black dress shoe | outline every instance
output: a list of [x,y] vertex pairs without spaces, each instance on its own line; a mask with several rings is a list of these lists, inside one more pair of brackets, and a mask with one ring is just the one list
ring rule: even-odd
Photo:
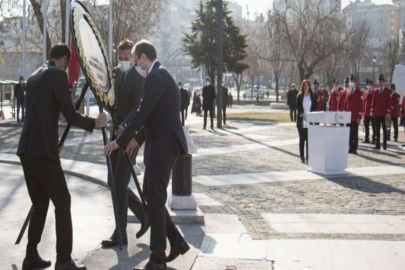
[[[107,239],[102,241],[101,245],[104,247],[108,248],[115,247],[119,245],[118,238],[115,231],[111,237]],[[127,245],[128,244],[128,240],[127,238],[123,238],[123,245]]]
[[51,266],[51,261],[46,261],[41,258],[42,257],[38,257],[34,259],[29,259],[25,258],[23,262],[22,270],[30,270],[47,268]]
[[170,253],[168,257],[167,258],[166,262],[170,262],[176,259],[180,254],[183,255],[189,251],[190,249],[190,247],[184,240],[180,245],[171,247]]
[[136,238],[138,239],[142,237],[147,231],[149,228],[149,224],[147,219],[146,217],[142,220],[141,224],[141,228],[140,231],[136,233]]
[[357,155],[358,155],[357,151],[353,151],[352,154]]
[[133,268],[133,270],[167,270],[167,266],[166,263],[158,264],[152,260],[149,260],[145,267],[141,268]]
[[82,265],[78,265],[72,260],[68,261],[70,262],[63,263],[57,262],[55,265],[55,270],[85,270],[87,269],[86,266]]
[[366,139],[361,142],[363,143],[367,143],[371,142],[367,139]]

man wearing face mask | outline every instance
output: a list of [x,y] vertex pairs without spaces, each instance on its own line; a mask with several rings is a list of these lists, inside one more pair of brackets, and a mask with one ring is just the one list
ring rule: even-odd
[[75,110],[68,86],[68,77],[65,71],[68,67],[71,53],[69,47],[63,44],[53,46],[50,53],[50,60],[31,75],[27,81],[26,94],[27,113],[21,135],[17,154],[20,158],[23,169],[28,190],[34,209],[29,225],[27,250],[22,269],[27,270],[50,267],[51,262],[42,260],[38,252],[37,247],[40,242],[45,223],[50,200],[55,205],[55,212],[57,245],[56,243],[57,259],[55,270],[71,270],[86,269],[86,266],[76,265],[71,257],[73,242],[72,222],[70,209],[71,199],[61,165],[59,155],[61,151],[58,147],[58,126],[59,114],[62,113],[68,123],[90,132],[96,127],[100,128],[107,126],[107,119],[105,114],[101,113],[97,119],[88,118],[81,115]]
[[25,90],[26,92],[24,81],[24,79],[21,75],[20,79],[19,84],[16,85],[14,91],[14,96],[16,101],[17,109],[17,123],[20,123],[20,107],[21,109],[21,122],[24,122],[25,110]]
[[360,123],[363,113],[363,102],[364,98],[362,92],[356,84],[356,79],[353,74],[351,76],[349,86],[349,91],[346,95],[345,102],[345,111],[351,112],[350,136],[349,141],[349,153],[353,154],[357,154],[358,142],[358,127]]
[[385,77],[381,74],[379,78],[379,88],[374,89],[372,97],[371,113],[371,117],[375,117],[376,133],[376,146],[374,149],[380,150],[380,138],[381,126],[383,131],[383,147],[385,151],[387,148],[387,134],[386,117],[390,118],[391,110],[391,90],[385,86]]
[[[113,75],[115,79],[116,101],[115,119],[113,128],[114,132],[112,136],[113,140],[121,134],[127,124],[133,117],[139,107],[141,98],[143,93],[144,83],[144,78],[137,72],[132,64],[132,55],[131,51],[133,47],[133,43],[126,39],[119,43],[117,47],[118,67],[113,69]],[[116,189],[118,210],[123,241],[124,245],[128,243],[127,232],[126,234],[127,223],[128,207],[131,210],[141,223],[141,229],[136,235],[138,239],[147,231],[148,227],[146,216],[143,206],[140,200],[132,190],[128,188],[130,180],[130,168],[122,151],[115,151],[111,156],[112,168],[113,170]],[[102,241],[102,247],[113,247],[118,246],[117,228],[110,237]],[[136,157],[139,150],[139,146],[130,156],[132,163],[136,164]],[[139,144],[142,145],[144,138],[139,139]]]
[[333,87],[330,92],[330,96],[329,103],[328,108],[329,106],[329,111],[337,111],[338,109],[338,104],[340,92],[344,90],[340,87],[339,88],[339,83],[337,79],[333,78]]
[[211,127],[212,131],[214,128],[214,100],[216,96],[215,89],[211,84],[211,81],[207,76],[206,81],[206,85],[207,86],[203,87],[202,93],[203,99],[204,120],[204,125],[203,129],[206,129],[207,121],[207,116],[208,112],[210,113]]
[[317,80],[315,79],[313,84],[314,86],[314,93],[317,97],[317,111],[322,111],[322,107],[324,102],[324,95],[323,91],[319,88],[319,84]]
[[364,93],[364,121],[365,135],[365,139],[362,143],[368,143],[370,142],[369,137],[370,139],[370,124],[371,122],[372,130],[372,142],[374,145],[375,141],[375,125],[373,117],[371,117],[371,108],[372,96],[374,89],[373,83],[371,80],[367,79],[366,78],[366,82],[367,88]]
[[[181,254],[185,254],[190,248],[174,224],[165,206],[167,199],[167,189],[173,166],[180,155],[188,153],[187,144],[180,118],[181,99],[179,90],[173,77],[157,60],[156,48],[148,41],[142,40],[134,46],[132,51],[137,70],[146,78],[144,92],[140,107],[118,139],[108,144],[105,148],[104,154],[108,156],[119,148],[130,154],[138,145],[138,137],[143,128],[146,133],[144,160],[146,166],[143,187],[143,191],[147,204],[147,214],[151,229],[150,242],[151,256],[144,270],[167,270],[166,263],[174,260]],[[166,259],[166,237],[172,247],[169,255]]]
[[[392,97],[391,96],[392,100],[391,117],[391,120],[393,124],[394,132],[394,141],[397,142],[398,138],[398,127],[399,107],[400,94],[396,93],[396,88],[395,84],[393,84],[391,85]],[[391,130],[389,130],[388,133],[388,140],[390,140]]]
[[338,111],[345,111],[345,102],[346,96],[349,91],[349,79],[348,76],[345,80],[344,84],[344,88],[341,92],[340,90],[339,96],[338,105],[337,104]]

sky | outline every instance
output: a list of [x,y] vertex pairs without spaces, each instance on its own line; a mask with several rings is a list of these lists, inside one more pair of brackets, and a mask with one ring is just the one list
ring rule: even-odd
[[[272,9],[273,0],[229,0],[235,2],[236,2],[241,5],[242,5],[243,11],[243,17],[246,17],[247,15],[246,9],[246,5],[249,5],[249,8],[250,18],[253,19],[254,13],[257,12],[258,14],[263,13],[269,9]],[[370,0],[374,3],[378,5],[379,4],[392,4],[392,0]],[[342,0],[342,8],[343,8],[351,2],[348,0]]]

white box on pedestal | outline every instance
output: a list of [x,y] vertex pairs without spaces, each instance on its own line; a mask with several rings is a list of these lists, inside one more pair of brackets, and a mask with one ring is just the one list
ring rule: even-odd
[[345,126],[351,122],[351,112],[314,112],[307,114],[307,120],[310,124],[308,130],[308,160],[309,170],[315,173],[327,175],[338,175],[347,173],[348,157],[350,128]]

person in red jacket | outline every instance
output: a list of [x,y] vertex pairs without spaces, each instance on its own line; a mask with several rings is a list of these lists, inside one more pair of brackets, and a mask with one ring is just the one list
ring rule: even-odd
[[349,90],[346,95],[344,106],[346,112],[351,112],[350,136],[349,143],[349,153],[353,154],[357,154],[358,142],[358,129],[363,113],[363,102],[364,100],[363,93],[357,85],[356,79],[353,74],[351,76],[349,86]]
[[379,87],[374,90],[372,95],[371,116],[375,117],[376,133],[377,136],[376,141],[376,147],[373,149],[380,149],[380,138],[381,126],[383,130],[383,147],[385,151],[387,148],[387,134],[386,117],[390,118],[391,110],[391,90],[385,86],[385,77],[381,74],[379,78]]
[[339,94],[338,106],[337,109],[339,111],[345,111],[344,104],[347,92],[349,91],[349,78],[346,78],[344,84],[344,89],[341,90]]
[[344,90],[340,87],[339,88],[339,83],[337,79],[333,78],[333,87],[330,92],[329,103],[328,108],[329,106],[329,111],[338,111],[338,105],[340,92]]
[[[404,118],[405,118],[405,93],[402,100],[401,111],[401,117]],[[405,132],[405,121],[403,121],[404,129]],[[400,145],[403,147],[405,147],[405,144]]]
[[374,86],[372,81],[368,79],[366,79],[367,90],[365,90],[364,97],[364,119],[365,135],[365,139],[362,143],[369,143],[370,125],[371,122],[372,130],[372,143],[375,144],[376,136],[374,119],[370,116],[371,112],[372,94],[374,90]]
[[[397,142],[398,140],[398,127],[399,107],[400,94],[396,93],[396,88],[395,84],[392,84],[391,87],[392,94],[391,95],[391,101],[392,99],[391,106],[391,120],[393,124],[394,132],[394,141]],[[389,129],[388,134],[388,139],[389,141],[391,137],[391,133]]]
[[314,86],[314,93],[317,97],[317,111],[322,111],[322,107],[324,102],[324,92],[319,88],[319,84],[317,80],[315,79],[313,84]]

